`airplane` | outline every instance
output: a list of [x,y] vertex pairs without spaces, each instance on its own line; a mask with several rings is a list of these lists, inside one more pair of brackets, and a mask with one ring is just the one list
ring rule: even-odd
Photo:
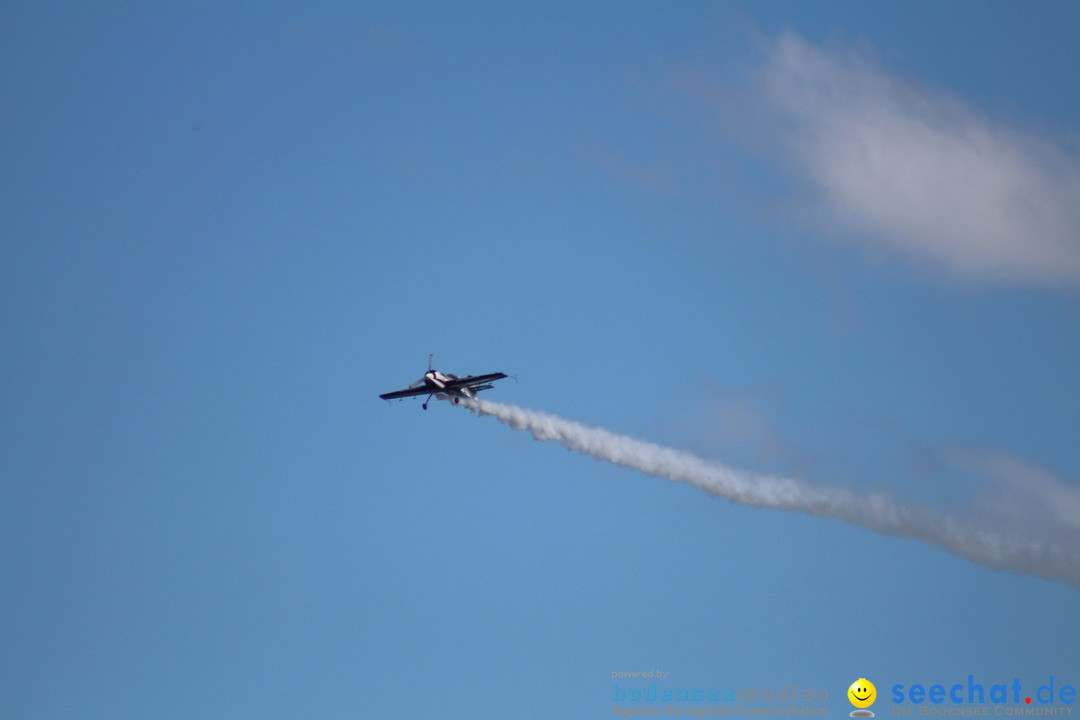
[[379,395],[380,399],[389,400],[428,394],[427,400],[421,405],[425,411],[432,396],[442,400],[451,400],[456,406],[463,399],[475,399],[478,392],[493,388],[492,382],[508,377],[508,375],[500,372],[462,378],[452,374],[445,374],[432,368],[433,355],[429,355],[428,370],[423,377],[405,389]]

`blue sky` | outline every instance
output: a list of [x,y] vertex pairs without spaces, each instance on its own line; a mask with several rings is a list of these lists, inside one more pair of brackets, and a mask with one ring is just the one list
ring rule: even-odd
[[612,714],[612,672],[662,668],[675,686],[827,687],[831,715],[847,712],[846,686],[863,676],[879,685],[967,681],[1080,684],[1080,594],[1072,584],[982,568],[932,545],[804,515],[737,506],[689,487],[589,459],[441,403],[381,403],[376,396],[417,379],[431,351],[444,372],[512,372],[488,397],[693,452],[740,468],[893,496],[1078,552],[1080,509],[1080,191],[1077,5],[1070,3],[798,3],[544,4],[525,6],[354,3],[6,4],[0,10],[0,269],[4,346],[0,356],[0,716],[29,718],[438,717],[600,717]]

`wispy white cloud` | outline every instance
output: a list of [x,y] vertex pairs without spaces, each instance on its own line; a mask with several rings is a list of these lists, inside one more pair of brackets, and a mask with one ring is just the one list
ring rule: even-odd
[[796,174],[809,183],[829,223],[857,241],[922,261],[930,261],[958,275],[974,279],[1080,287],[1080,159],[1066,143],[997,122],[947,92],[924,87],[889,72],[865,54],[853,51],[829,52],[809,44],[790,32],[765,43],[764,61],[751,72],[757,128],[765,130],[770,145],[779,149]]
[[991,451],[963,448],[950,451],[950,460],[975,474],[984,482],[972,495],[973,511],[998,526],[1019,527],[1048,536],[1071,536],[1074,544],[1080,548],[1080,485],[1069,482],[1054,472],[1031,461],[1003,451]]

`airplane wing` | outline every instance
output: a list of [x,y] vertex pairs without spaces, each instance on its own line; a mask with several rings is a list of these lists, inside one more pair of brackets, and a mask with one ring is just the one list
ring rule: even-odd
[[430,394],[431,390],[426,387],[419,387],[417,388],[412,388],[386,393],[379,396],[381,399],[388,400]]
[[488,384],[491,382],[509,377],[506,373],[494,373],[477,376],[470,376],[463,378],[455,379],[447,383],[445,389],[451,390],[458,389],[467,388],[475,390],[478,386]]

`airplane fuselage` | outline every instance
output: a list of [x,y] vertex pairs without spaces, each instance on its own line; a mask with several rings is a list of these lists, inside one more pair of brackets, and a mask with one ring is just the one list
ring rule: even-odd
[[438,400],[452,400],[454,404],[459,404],[462,398],[471,399],[477,397],[470,387],[455,388],[451,390],[446,389],[446,385],[458,379],[456,375],[443,373],[437,370],[430,370],[413,386],[427,388]]
[[443,389],[449,381],[456,378],[436,370],[430,370],[423,376],[422,380],[426,385],[434,389]]

